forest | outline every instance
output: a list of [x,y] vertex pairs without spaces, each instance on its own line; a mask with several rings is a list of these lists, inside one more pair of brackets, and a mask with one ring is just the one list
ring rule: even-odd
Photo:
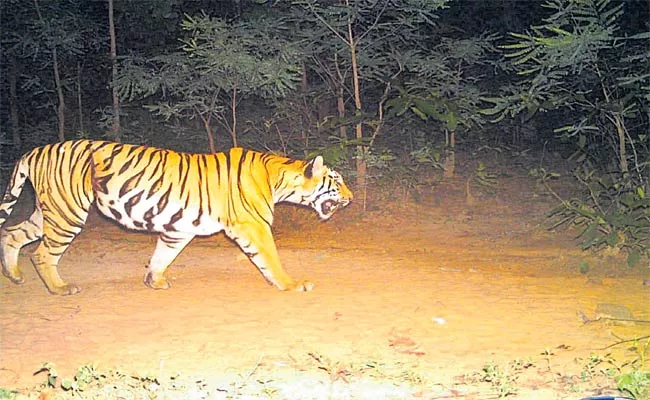
[[[647,1],[462,1],[430,0],[337,2],[129,0],[119,1],[32,1],[3,0],[0,131],[1,161],[3,181],[16,158],[35,146],[76,138],[98,138],[198,152],[213,152],[239,146],[299,157],[323,154],[328,162],[346,171],[366,197],[367,186],[384,180],[399,181],[405,192],[416,193],[428,171],[444,171],[445,177],[454,176],[456,151],[468,153],[478,149],[556,151],[581,166],[575,177],[591,194],[579,204],[564,204],[563,218],[586,225],[585,246],[618,245],[621,229],[630,237],[624,245],[635,259],[644,254],[647,229],[645,193],[647,178],[650,84],[648,62],[650,6]],[[555,170],[536,170],[542,180],[554,179]]]
[[32,1],[4,0],[2,14],[2,167],[26,150],[53,141],[86,137],[210,152],[240,146],[301,156],[323,153],[330,163],[348,165],[358,185],[365,186],[367,178],[428,166],[453,172],[453,153],[482,147],[523,146],[558,149],[591,170],[626,178],[625,187],[643,187],[648,127],[648,28],[649,6],[647,1],[457,1],[437,0],[334,2],[133,0],[117,1]]
[[[468,153],[481,148],[513,153],[525,148],[558,153],[581,166],[579,181],[599,187],[590,199],[609,204],[581,204],[563,211],[568,219],[591,219],[590,232],[600,230],[596,219],[612,215],[582,215],[585,209],[615,209],[637,219],[639,210],[647,207],[644,196],[647,177],[649,111],[648,38],[649,3],[642,0],[614,1],[459,1],[437,0],[323,2],[168,0],[85,1],[81,0],[39,1],[2,0],[2,104],[0,122],[3,181],[17,156],[38,145],[75,138],[97,138],[197,152],[215,152],[238,146],[299,157],[321,154],[366,193],[367,187],[385,179],[401,182],[405,192],[416,192],[430,170],[454,176],[456,151]],[[554,171],[542,170],[540,180],[552,179]],[[609,226],[609,242],[615,241],[616,228]],[[646,248],[637,247],[632,252],[640,255]],[[601,240],[588,232],[588,240]]]
[[[305,217],[283,209],[277,230],[287,244],[284,262],[303,245],[292,234],[311,238],[332,237],[331,255],[348,256],[336,243],[374,249],[372,257],[350,261],[359,268],[377,260],[377,247],[390,240],[390,261],[414,253],[403,279],[419,273],[420,262],[430,265],[431,256],[455,247],[460,258],[475,259],[464,234],[484,245],[476,268],[490,276],[495,264],[523,268],[504,255],[490,253],[495,242],[537,249],[539,237],[560,246],[540,269],[563,277],[565,265],[578,280],[608,263],[606,276],[624,274],[619,283],[599,285],[589,297],[615,287],[630,296],[638,320],[649,312],[638,299],[647,299],[650,245],[650,155],[650,0],[0,0],[0,191],[5,189],[15,162],[30,149],[50,143],[82,138],[114,141],[198,153],[212,153],[240,147],[306,160],[320,155],[345,178],[356,199],[329,224],[310,232]],[[288,363],[298,370],[308,364],[338,384],[379,369],[375,361],[342,355],[364,367],[345,367],[334,359],[338,345],[322,338],[332,359],[307,347]],[[426,345],[441,344],[419,325],[405,330],[392,325],[382,332],[398,355],[386,362],[402,363],[401,357],[416,357],[431,371],[438,367]],[[636,374],[606,373],[624,380],[608,386],[639,399],[650,396],[650,374],[641,362],[650,350],[647,332],[633,332],[647,344],[629,364]],[[112,243],[116,265],[132,256],[119,248],[122,232],[108,223],[103,237],[91,220],[88,239],[82,235],[78,258],[107,256],[89,242],[99,238]],[[496,393],[499,399],[521,393],[510,379],[484,368],[463,388],[481,384],[490,389],[468,389],[470,394]],[[601,394],[580,385],[606,378],[593,371],[613,359],[586,360],[582,357],[583,382],[575,378],[573,393],[554,380],[546,386],[568,396]],[[128,357],[114,346],[91,356],[116,365]],[[232,355],[222,362],[243,374],[256,357]],[[1,350],[14,361],[9,344],[27,333],[7,330]],[[285,304],[274,296],[256,318],[262,321]],[[523,283],[521,294],[546,303],[546,293],[535,294],[537,283]],[[493,295],[487,281],[476,281],[468,296]],[[626,293],[628,273],[641,275],[644,288]],[[0,399],[5,388],[33,383],[0,375]],[[179,369],[207,371],[199,356],[188,358]],[[284,363],[282,343],[268,342],[275,358]],[[309,269],[325,283],[345,291],[347,286]],[[416,276],[418,282],[434,284],[440,271]],[[451,280],[429,294],[446,302],[442,288],[455,287]],[[533,235],[508,235],[531,226],[544,227]],[[391,264],[379,269],[390,279],[401,279]],[[430,387],[423,393],[454,396],[449,384],[438,392]],[[84,359],[58,360],[69,371]],[[4,282],[2,287],[7,296],[18,296],[19,290]],[[449,347],[449,362],[455,365],[457,353],[466,349]],[[521,352],[545,350],[551,374],[551,351],[522,346]],[[523,317],[531,313],[514,301],[510,306]],[[40,355],[54,361],[57,351],[44,348]],[[60,390],[51,364],[42,367]],[[260,374],[273,363],[257,362],[254,372]],[[179,286],[179,296],[192,305],[191,294]],[[2,313],[2,327],[15,322],[7,311]],[[66,389],[79,394],[79,375]],[[170,313],[182,319],[185,315],[169,301]],[[315,316],[323,309],[317,300],[309,300]],[[342,302],[336,316],[355,312]],[[150,368],[140,358],[126,368]],[[101,380],[95,370],[85,367],[91,381]],[[359,301],[382,308],[368,294]],[[548,230],[567,233],[571,236],[546,237]],[[524,374],[524,364],[517,363],[511,373]],[[254,390],[274,385],[257,379]],[[134,336],[124,321],[124,341]],[[344,398],[409,398],[354,395]],[[310,247],[314,260],[328,259]],[[186,260],[202,261],[189,249]],[[276,387],[277,398],[293,398]],[[245,303],[243,294],[234,294],[235,303]],[[190,344],[187,354],[204,352]],[[465,300],[472,310],[481,300]],[[624,303],[625,298],[612,296],[611,303]],[[235,318],[237,311],[227,309],[223,314]],[[292,298],[288,307],[297,307],[300,300]],[[102,289],[111,303],[112,289]],[[486,359],[467,361],[469,368]],[[161,381],[140,379],[138,385]],[[198,274],[181,268],[177,274]],[[459,336],[470,328],[457,327]],[[381,293],[380,283],[369,284]]]

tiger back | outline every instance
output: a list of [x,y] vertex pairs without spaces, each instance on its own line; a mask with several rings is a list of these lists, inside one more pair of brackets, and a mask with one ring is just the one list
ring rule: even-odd
[[21,158],[15,167],[0,208],[0,227],[4,223],[16,202],[26,179],[31,181],[36,193],[35,211],[27,220],[0,230],[0,258],[3,274],[18,285],[24,281],[17,263],[19,248],[36,240],[41,241],[32,257],[32,261],[48,289],[53,294],[76,294],[79,288],[62,280],[57,271],[59,259],[84,225],[90,205],[94,202],[103,214],[130,229],[160,233],[144,279],[145,284],[156,289],[167,289],[170,285],[163,273],[185,246],[197,235],[209,235],[223,231],[239,245],[269,283],[281,290],[310,291],[314,285],[307,281],[297,281],[288,276],[281,266],[271,229],[275,204],[284,201],[312,207],[324,221],[352,200],[352,195],[339,174],[325,166],[321,156],[309,161],[294,160],[279,156],[236,148],[224,153],[206,154],[181,153],[170,150],[100,141],[79,140],[54,144],[35,149]]

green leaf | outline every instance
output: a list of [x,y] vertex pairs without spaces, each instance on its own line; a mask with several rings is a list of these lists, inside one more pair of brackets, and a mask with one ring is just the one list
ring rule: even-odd
[[627,265],[631,268],[635,267],[638,262],[641,258],[641,254],[638,250],[633,250],[628,253],[627,258]]
[[598,223],[594,221],[594,222],[590,223],[586,229],[582,232],[581,236],[583,240],[583,249],[586,249],[590,247],[595,243],[598,232]]
[[73,379],[68,378],[64,378],[63,380],[62,378],[61,387],[65,390],[69,390],[74,389],[75,385],[75,383]]
[[579,135],[578,146],[580,148],[584,149],[586,144],[586,136],[584,135]]
[[416,106],[412,106],[411,109],[413,113],[414,113],[421,118],[421,119],[426,121],[428,118],[428,116],[417,107]]
[[615,231],[608,233],[605,239],[606,242],[609,247],[616,247],[616,246],[621,240],[621,238],[618,231]]
[[643,40],[650,39],[650,32],[645,32],[633,35],[632,35],[626,38],[627,39],[641,39]]
[[637,197],[634,193],[630,192],[626,192],[619,196],[619,201],[624,205],[628,207],[631,207],[635,205],[637,201]]
[[565,30],[561,29],[557,27],[551,26],[544,27],[552,32],[565,36],[571,36],[571,33]]
[[455,115],[454,113],[448,113],[447,116],[446,120],[446,124],[447,128],[451,131],[455,131],[458,125],[458,120]]

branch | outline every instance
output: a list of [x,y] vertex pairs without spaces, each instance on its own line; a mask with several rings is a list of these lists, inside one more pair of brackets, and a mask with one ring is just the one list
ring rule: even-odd
[[[363,33],[359,36],[356,42],[358,43],[368,34],[375,28],[378,26],[378,23],[381,16],[382,16],[386,9],[389,1],[385,1],[383,7],[379,13],[377,14],[375,19],[371,26]],[[347,4],[347,0],[346,0],[346,4]]]
[[[315,9],[312,4],[313,3],[308,2],[308,8],[319,21],[337,37],[347,45],[351,47],[351,43],[348,43],[344,36],[343,36],[322,17]],[[346,4],[347,6],[347,2],[346,0]]]
[[[633,342],[641,340],[650,338],[650,335],[646,335],[638,338],[625,340],[622,340],[618,342],[616,342],[610,345],[600,348],[596,349],[599,350],[605,350],[618,345],[626,343]],[[648,321],[643,321],[646,322]]]
[[386,84],[382,97],[378,105],[378,109],[379,119],[377,127],[373,133],[371,139],[369,143],[369,147],[372,147],[376,138],[379,134],[381,128],[383,124],[383,110],[384,104],[387,99],[390,92],[391,86],[391,82],[403,71],[403,67],[402,63],[398,59],[399,70],[394,74],[390,78]]

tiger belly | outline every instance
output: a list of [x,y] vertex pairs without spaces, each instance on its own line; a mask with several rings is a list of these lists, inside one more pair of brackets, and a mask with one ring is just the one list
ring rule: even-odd
[[109,218],[118,222],[127,228],[140,231],[157,232],[183,232],[201,236],[214,234],[223,231],[224,227],[220,222],[216,221],[206,214],[201,214],[198,207],[185,207],[181,204],[170,202],[160,211],[157,206],[158,200],[155,196],[146,200],[140,200],[135,205],[132,197],[115,198],[109,194],[96,193],[96,205],[100,212]]

